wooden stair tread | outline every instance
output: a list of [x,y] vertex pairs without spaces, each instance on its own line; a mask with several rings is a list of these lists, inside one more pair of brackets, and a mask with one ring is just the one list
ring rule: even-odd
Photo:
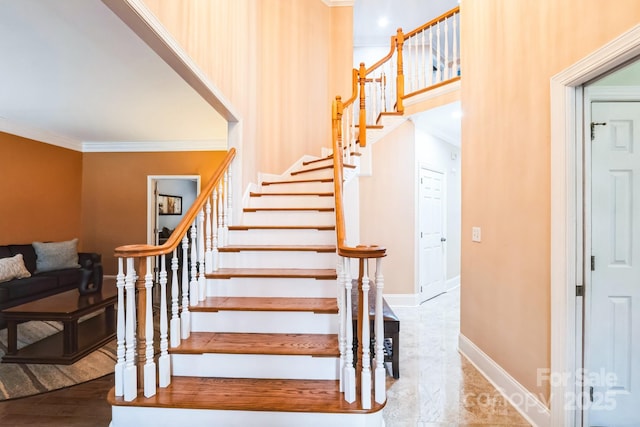
[[280,184],[303,183],[309,183],[320,182],[322,183],[333,182],[333,177],[329,177],[331,178],[323,178],[295,180],[279,181],[265,181],[260,184],[263,185],[276,185]]
[[276,269],[262,268],[258,269],[240,268],[223,268],[211,273],[206,274],[206,278],[217,279],[228,279],[234,277],[259,278],[312,278],[322,280],[335,280],[337,276],[335,269]]
[[335,298],[313,298],[259,297],[208,297],[197,305],[189,307],[192,312],[242,311],[271,311],[294,312],[310,312],[326,314],[337,313],[337,302]]
[[309,230],[332,231],[336,230],[334,225],[300,225],[296,226],[292,225],[237,225],[235,226],[229,226],[229,230],[242,231],[246,231],[254,229],[267,230]]
[[368,410],[359,409],[360,404],[359,395],[354,403],[347,403],[339,389],[339,381],[331,380],[238,379],[234,378],[176,377],[172,377],[172,383],[167,388],[158,388],[156,395],[146,398],[140,395],[129,403],[121,397],[115,397],[113,387],[108,394],[108,400],[111,405],[119,406],[166,407],[192,409],[255,411],[349,413],[360,414],[377,412],[384,408],[384,404],[377,404],[372,398],[372,409]]
[[273,251],[294,251],[307,252],[330,253],[336,251],[336,245],[229,245],[227,246],[218,248],[218,252],[231,252],[254,251],[262,251],[266,252]]
[[291,172],[290,175],[295,176],[301,174],[318,171],[323,170],[333,169],[333,164],[329,164],[331,165],[312,167],[313,168],[303,169]]
[[330,155],[325,157],[307,161],[303,161],[301,165],[306,166],[312,164],[321,162],[332,159],[333,157],[333,155],[331,153]]
[[181,341],[179,347],[170,349],[170,353],[189,354],[217,353],[232,354],[299,355],[321,357],[334,357],[339,356],[338,339],[337,334],[301,334],[253,333],[196,332],[192,332],[189,338]]
[[268,193],[250,192],[250,197],[276,196],[308,196],[329,197],[333,197],[335,193],[331,192],[284,192],[278,193],[274,192],[272,193]]
[[255,208],[244,208],[243,211],[246,212],[272,211],[313,211],[328,212],[332,212],[336,209],[333,207],[259,207]]

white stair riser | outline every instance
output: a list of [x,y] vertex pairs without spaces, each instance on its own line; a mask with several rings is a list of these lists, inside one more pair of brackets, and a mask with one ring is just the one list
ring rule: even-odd
[[230,230],[228,237],[228,245],[232,246],[235,245],[336,245],[336,234],[334,230],[319,230],[307,229],[303,230],[289,229],[252,229],[248,230]]
[[341,414],[337,413],[281,412],[257,411],[218,410],[123,406],[113,406],[112,411],[112,419],[110,427],[173,427],[187,425],[191,427],[209,427],[213,426],[236,427],[325,427],[329,426],[342,427],[384,427],[383,410],[368,414],[356,413]]
[[334,268],[337,264],[337,255],[334,253],[326,253],[294,251],[244,251],[240,252],[222,252],[219,254],[220,268],[308,268],[313,269]]
[[173,375],[182,376],[239,378],[290,379],[339,380],[339,357],[320,357],[285,355],[222,354],[207,353],[209,354],[172,354],[172,365]]
[[267,297],[316,298],[335,298],[337,294],[337,285],[336,280],[320,280],[309,278],[232,278],[228,279],[207,279],[207,296],[250,297]]
[[271,196],[263,195],[261,196],[253,196],[249,198],[248,207],[256,208],[273,207],[281,208],[282,207],[311,207],[316,208],[335,207],[335,202],[333,196],[303,195],[275,195]]
[[338,327],[338,314],[318,314],[310,312],[274,312],[242,311],[222,311],[218,312],[191,312],[192,332],[213,332],[276,333],[306,333],[329,334],[337,333]]
[[308,166],[300,169],[306,172],[296,174],[291,176],[297,179],[305,179],[303,180],[311,179],[332,178],[334,174],[333,173],[333,169],[329,169],[311,170],[309,169],[314,169],[321,166],[312,165]]
[[260,192],[267,193],[296,192],[333,192],[334,186],[332,181],[328,182],[285,182],[293,180],[290,176],[287,180],[283,180],[283,183],[260,186]]
[[315,211],[259,211],[255,212],[244,212],[242,223],[244,225],[311,225],[315,226],[322,225],[335,225],[335,213],[332,211],[325,212]]

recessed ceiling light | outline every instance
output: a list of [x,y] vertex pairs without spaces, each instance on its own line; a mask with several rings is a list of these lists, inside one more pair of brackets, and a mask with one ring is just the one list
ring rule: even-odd
[[384,28],[388,26],[389,22],[387,18],[385,17],[380,17],[377,22],[379,27]]

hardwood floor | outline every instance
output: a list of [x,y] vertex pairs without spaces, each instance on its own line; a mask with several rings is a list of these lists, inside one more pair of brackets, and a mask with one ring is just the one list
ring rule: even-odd
[[111,407],[107,400],[107,395],[114,383],[114,375],[110,374],[95,380],[75,386],[30,397],[0,402],[0,427],[20,427],[24,426],[37,427],[41,426],[54,427],[108,427],[111,420]]

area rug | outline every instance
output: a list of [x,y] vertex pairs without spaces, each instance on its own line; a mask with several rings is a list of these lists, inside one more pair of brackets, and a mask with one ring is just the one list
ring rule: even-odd
[[[66,387],[92,380],[113,372],[116,359],[116,344],[115,339],[71,365],[35,364],[0,363],[0,401],[33,395]],[[18,349],[29,344],[58,332],[63,328],[60,322],[31,321],[18,325]],[[7,328],[0,330],[0,358],[7,352]]]

